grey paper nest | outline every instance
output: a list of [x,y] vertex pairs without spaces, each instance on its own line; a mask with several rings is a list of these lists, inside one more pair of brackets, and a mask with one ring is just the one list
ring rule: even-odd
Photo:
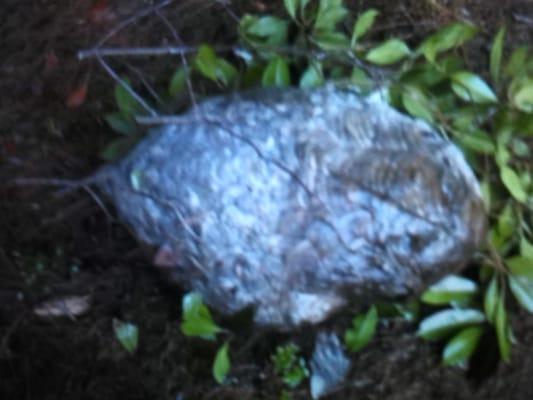
[[185,288],[199,291],[209,305],[225,313],[233,313],[253,306],[257,324],[287,329],[306,323],[318,323],[348,304],[364,304],[416,294],[444,275],[459,268],[467,262],[484,237],[485,217],[478,182],[458,148],[423,122],[406,116],[389,107],[378,93],[364,98],[352,90],[330,85],[319,89],[260,90],[209,99],[185,115],[180,123],[157,128],[126,157],[104,173],[97,183],[114,203],[122,220],[132,227],[140,239],[159,248],[154,262],[170,268],[175,279]]

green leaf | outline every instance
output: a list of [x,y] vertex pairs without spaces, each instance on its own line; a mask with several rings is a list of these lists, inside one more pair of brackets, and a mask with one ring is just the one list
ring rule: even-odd
[[523,236],[522,235],[520,242],[520,254],[521,256],[530,260],[533,260],[533,245]]
[[289,68],[285,60],[280,57],[276,57],[270,61],[263,73],[262,81],[262,85],[265,87],[275,86],[276,87],[286,87],[290,85],[290,73]]
[[168,90],[169,94],[173,97],[185,90],[189,73],[185,67],[179,67],[173,74],[169,83]]
[[524,276],[530,279],[533,279],[533,262],[531,259],[519,256],[506,259],[505,262],[513,276]]
[[525,45],[514,50],[505,68],[505,75],[508,77],[514,77],[522,75],[525,69],[527,64],[528,54],[528,49]]
[[343,33],[339,32],[331,31],[326,31],[318,34],[313,38],[317,45],[323,49],[327,51],[331,51],[347,49],[349,45],[349,41],[347,37]]
[[514,213],[511,203],[508,203],[503,209],[498,217],[497,222],[497,230],[499,235],[501,236],[503,240],[507,240],[515,231],[517,226],[517,220]]
[[118,159],[127,153],[134,145],[138,143],[140,137],[134,136],[130,137],[117,139],[113,141],[105,147],[103,151],[100,152],[100,157],[108,161],[114,161]]
[[484,103],[492,103],[497,102],[496,96],[490,87],[486,84],[482,78],[468,71],[464,71],[453,74],[451,77],[452,81],[452,89],[456,94],[457,96],[466,101],[483,104]]
[[431,104],[429,100],[425,95],[418,87],[412,86],[406,86],[404,91],[402,93],[402,102],[405,108],[412,116],[420,118],[433,123],[433,116],[431,110]]
[[440,339],[448,335],[454,331],[465,326],[479,324],[485,322],[485,318],[483,313],[476,309],[448,309],[433,314],[423,320],[419,326],[418,335],[428,340]]
[[366,56],[366,60],[372,63],[379,65],[388,65],[393,64],[401,60],[410,54],[410,50],[406,44],[402,41],[397,39],[390,39],[377,47],[369,51]]
[[215,379],[219,384],[223,384],[230,370],[231,364],[229,356],[229,352],[228,343],[225,343],[217,352],[214,362],[213,367],[213,375]]
[[296,20],[297,10],[299,4],[299,0],[284,0],[284,2],[285,8],[293,20]]
[[216,76],[217,68],[217,58],[216,54],[214,50],[211,46],[205,45],[201,45],[198,50],[197,54],[194,60],[195,66],[202,75],[214,81],[217,80],[217,74]]
[[374,336],[378,320],[378,316],[376,307],[372,306],[367,313],[356,317],[352,322],[352,328],[347,330],[344,337],[346,345],[350,351],[355,352],[359,351],[367,345]]
[[122,78],[126,86],[124,86],[118,82],[115,86],[115,99],[118,107],[121,112],[126,115],[132,115],[137,114],[142,112],[141,106],[128,90],[132,90],[130,82],[128,78]]
[[230,84],[237,75],[237,71],[234,66],[222,58],[218,58],[217,61],[216,78],[226,86]]
[[522,186],[519,178],[515,171],[511,168],[507,166],[502,166],[500,169],[500,176],[502,181],[513,197],[520,202],[525,203],[528,197],[525,191]]
[[315,21],[314,28],[315,32],[324,31],[333,31],[335,28],[337,23],[341,21],[347,16],[348,12],[342,5],[333,4],[325,8],[319,10],[317,17]]
[[505,33],[505,29],[503,26],[498,32],[495,37],[491,50],[490,57],[490,72],[493,82],[497,83],[499,80],[501,65],[501,59],[503,50],[503,46]]
[[374,23],[376,16],[380,14],[377,10],[373,9],[369,9],[359,16],[354,25],[353,32],[351,40],[351,47],[353,48],[358,40],[367,33]]
[[272,16],[258,17],[246,15],[241,20],[240,25],[241,33],[245,39],[250,40],[254,43],[272,46],[277,46],[286,44],[288,32],[288,21]]
[[513,294],[518,302],[525,308],[528,312],[533,313],[533,278],[526,276],[509,276],[509,285]]
[[133,324],[121,321],[117,319],[113,319],[113,329],[116,337],[126,351],[127,351],[131,354],[133,354],[137,348],[138,344],[139,331],[137,326]]
[[322,72],[322,67],[320,63],[312,62],[304,72],[301,77],[299,85],[302,88],[308,88],[317,87],[323,84],[324,80]]
[[482,154],[492,155],[496,152],[496,147],[491,137],[485,132],[481,130],[477,129],[474,131],[460,135],[459,139],[460,143],[463,147],[473,151],[477,153]]
[[400,78],[401,82],[426,88],[436,85],[443,81],[447,76],[440,70],[435,67],[435,65],[428,63],[423,63],[422,65],[417,65],[402,72]]
[[451,302],[463,302],[471,298],[478,290],[477,284],[473,281],[463,277],[455,275],[449,275],[430,287],[423,294],[421,298],[422,301],[428,304],[440,305],[447,304]]
[[513,104],[520,110],[528,113],[533,112],[533,80],[530,79],[525,81],[520,85],[519,89],[515,91],[512,97]]
[[491,323],[495,323],[496,312],[499,296],[499,287],[497,277],[494,275],[485,292],[484,299],[484,309],[487,320]]
[[496,310],[496,317],[495,322],[497,339],[501,357],[504,361],[508,362],[510,359],[511,343],[509,337],[510,328],[508,322],[507,315],[505,307],[505,297],[503,293],[502,293],[499,298]]
[[476,326],[464,329],[452,338],[447,344],[443,351],[443,356],[442,356],[444,364],[450,366],[464,366],[466,364],[477,347],[480,338],[483,332],[483,327]]
[[530,155],[530,149],[528,144],[524,140],[517,138],[513,138],[511,141],[511,147],[514,154],[520,157],[529,157]]
[[374,86],[375,82],[369,78],[365,71],[361,68],[356,66],[352,70],[350,78],[350,82],[357,86],[360,89],[364,91],[370,91]]
[[187,336],[200,337],[210,340],[213,340],[220,329],[213,321],[210,311],[203,303],[201,294],[194,292],[185,295],[182,302],[183,320],[181,326],[182,333]]
[[427,60],[431,62],[435,61],[437,55],[442,52],[446,51],[459,46],[466,42],[476,34],[477,30],[475,26],[465,23],[459,22],[448,26],[440,30],[423,41],[418,50],[419,52],[423,53]]
[[233,80],[237,73],[236,69],[229,63],[225,60],[217,57],[213,48],[207,45],[200,46],[197,54],[194,60],[194,65],[202,75],[211,80],[227,85]]
[[113,130],[117,132],[127,136],[137,134],[138,130],[137,126],[133,120],[130,115],[119,112],[115,112],[104,115],[105,120]]

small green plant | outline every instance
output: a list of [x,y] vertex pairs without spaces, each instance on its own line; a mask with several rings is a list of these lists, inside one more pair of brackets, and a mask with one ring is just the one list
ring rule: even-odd
[[[181,330],[184,335],[191,337],[197,337],[206,340],[212,341],[216,340],[216,335],[223,331],[213,320],[210,311],[204,303],[200,294],[192,291],[184,296],[182,302],[182,317]],[[224,383],[231,367],[231,363],[229,355],[229,345],[226,341],[218,350],[213,363],[212,372],[214,379],[220,384]]]
[[277,347],[276,352],[272,357],[275,373],[280,376],[285,384],[290,388],[295,388],[300,385],[302,381],[308,377],[309,373],[304,359],[298,355],[300,349],[295,344],[290,343],[286,345]]
[[378,314],[376,306],[372,306],[367,312],[366,314],[362,314],[355,317],[352,322],[352,327],[345,332],[344,340],[347,347],[351,352],[357,352],[364,348],[371,340],[374,337],[378,321]]

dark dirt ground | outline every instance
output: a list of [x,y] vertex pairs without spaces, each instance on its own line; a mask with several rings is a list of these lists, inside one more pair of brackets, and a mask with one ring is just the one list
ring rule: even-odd
[[[283,387],[269,360],[277,345],[296,339],[308,355],[314,338],[306,332],[283,334],[264,333],[259,338],[252,328],[222,320],[221,324],[233,329],[229,336],[232,359],[231,383],[219,387],[211,376],[211,364],[217,345],[184,337],[179,330],[181,292],[150,267],[149,252],[85,193],[72,193],[58,198],[49,187],[15,187],[6,183],[18,176],[77,178],[91,174],[102,162],[97,155],[115,136],[101,117],[113,108],[112,81],[94,60],[78,62],[75,52],[92,46],[111,29],[152,2],[145,0],[3,0],[0,11],[0,178],[4,183],[0,189],[0,399],[277,399]],[[496,363],[494,341],[488,338],[469,373],[439,366],[439,346],[419,341],[414,334],[416,326],[397,319],[383,322],[373,343],[354,359],[354,368],[346,387],[330,397],[342,399],[533,399],[533,318],[517,311],[511,319],[517,340],[511,364]],[[371,6],[383,12],[375,34],[376,41],[394,33],[414,42],[428,32],[459,17],[471,19],[484,29],[482,48],[488,49],[490,37],[503,22],[509,27],[508,47],[533,42],[533,2],[528,0],[376,1],[347,1],[354,14]],[[228,44],[235,42],[235,22],[231,14],[279,10],[281,1],[231,1],[226,8],[209,0],[178,0],[160,10],[189,46],[204,42]],[[160,19],[152,13],[111,38],[109,46],[135,46],[173,43],[172,36]],[[55,297],[91,295],[90,310],[78,318],[40,318],[33,312],[35,305]],[[134,76],[137,69],[155,86],[163,84],[153,77],[168,77],[180,59],[168,57],[138,61],[133,65],[113,63],[113,67]],[[112,327],[113,318],[135,322],[140,328],[140,343],[135,355],[128,355],[115,340]],[[77,107],[72,93],[86,82],[88,95]],[[306,384],[294,392],[294,398],[308,398]],[[345,326],[349,318],[343,318],[337,324]]]

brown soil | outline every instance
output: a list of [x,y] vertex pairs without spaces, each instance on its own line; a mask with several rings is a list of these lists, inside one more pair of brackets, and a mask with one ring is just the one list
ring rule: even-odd
[[[273,372],[270,357],[277,345],[295,339],[308,355],[314,338],[305,332],[286,334],[260,333],[234,319],[218,321],[228,328],[232,359],[231,379],[227,385],[217,386],[211,375],[211,364],[218,344],[185,338],[179,331],[181,290],[166,283],[151,266],[147,250],[84,191],[56,196],[49,187],[11,185],[13,178],[33,176],[76,179],[90,174],[102,162],[97,154],[114,136],[101,117],[113,109],[112,81],[94,60],[78,62],[76,51],[93,46],[105,33],[153,2],[144,0],[80,0],[71,2],[47,0],[4,0],[0,12],[0,178],[4,183],[0,190],[0,399],[208,399],[277,399],[285,386]],[[346,386],[330,398],[385,399],[533,399],[533,318],[517,311],[511,320],[518,341],[510,364],[498,363],[493,338],[487,337],[469,372],[439,366],[439,347],[416,339],[415,325],[395,320],[384,321],[373,344],[354,359],[354,370]],[[527,0],[458,0],[348,1],[354,13],[372,6],[383,12],[375,39],[394,35],[413,41],[457,17],[468,18],[482,26],[481,52],[486,56],[491,36],[503,22],[510,30],[507,44],[511,46],[533,42],[533,3]],[[236,36],[233,13],[279,11],[281,2],[243,1],[176,0],[160,10],[187,45],[205,43],[232,44]],[[115,46],[149,46],[176,42],[160,17],[151,13],[114,36],[107,44]],[[85,315],[74,318],[40,318],[33,311],[36,305],[53,297],[91,295],[91,307]],[[177,57],[130,61],[133,65],[114,60],[112,66],[132,77],[138,69],[155,88],[164,85],[164,80],[180,62]],[[135,355],[128,355],[114,338],[112,323],[113,318],[135,322],[140,328],[140,343]],[[88,96],[77,106],[74,92],[87,83]],[[295,398],[309,398],[306,386],[293,392]]]

